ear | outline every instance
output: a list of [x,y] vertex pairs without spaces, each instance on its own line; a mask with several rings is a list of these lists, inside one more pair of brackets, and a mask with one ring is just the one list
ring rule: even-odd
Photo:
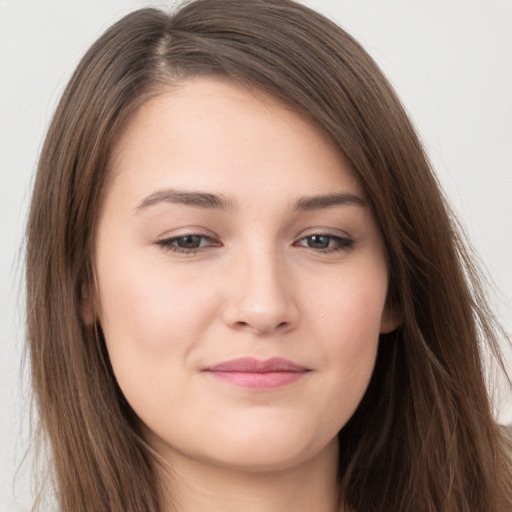
[[388,299],[385,304],[383,312],[381,317],[380,334],[384,334],[389,333],[397,329],[403,322],[403,315],[401,307],[394,301],[391,301]]

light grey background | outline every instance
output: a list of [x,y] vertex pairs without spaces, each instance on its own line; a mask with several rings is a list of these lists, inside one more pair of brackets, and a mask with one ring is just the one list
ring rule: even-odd
[[[509,334],[512,327],[512,98],[512,0],[311,0],[306,3],[335,19],[362,42],[384,70],[398,91],[420,132],[444,188],[499,291],[493,297],[495,307]],[[88,46],[115,20],[132,9],[149,5],[141,0],[70,1],[66,0],[0,0],[0,326],[0,511],[28,510],[29,494],[25,471],[21,472],[18,481],[18,501],[13,498],[13,475],[27,447],[28,408],[20,368],[23,347],[22,238],[34,169],[44,133],[58,98],[75,65]],[[512,422],[512,404],[504,386],[497,407],[502,421]],[[151,5],[164,6],[170,3],[161,1]]]

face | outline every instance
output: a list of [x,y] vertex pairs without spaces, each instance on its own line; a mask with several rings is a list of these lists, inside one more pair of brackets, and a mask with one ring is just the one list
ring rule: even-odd
[[228,467],[264,470],[289,467],[335,449],[337,433],[352,415],[366,390],[373,370],[380,332],[393,330],[395,321],[385,306],[388,283],[387,263],[381,237],[359,186],[340,154],[316,128],[271,98],[255,94],[231,83],[205,78],[191,80],[150,100],[138,110],[116,145],[112,162],[113,177],[106,194],[97,229],[95,261],[98,286],[99,315],[114,373],[126,398],[141,420],[148,442],[169,461],[181,458]]

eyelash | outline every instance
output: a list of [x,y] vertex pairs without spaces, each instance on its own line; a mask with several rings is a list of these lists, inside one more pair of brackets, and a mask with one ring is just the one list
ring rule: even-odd
[[[214,247],[218,247],[222,244],[205,235],[193,233],[189,233],[181,236],[164,239],[155,241],[155,244],[167,251],[194,256],[198,251]],[[326,254],[334,253],[340,251],[349,251],[353,249],[355,241],[348,237],[342,237],[326,233],[313,233],[296,241],[293,245],[310,249],[315,252]],[[334,241],[335,247],[319,248],[309,247],[300,243],[312,238],[317,237],[327,238],[329,246]],[[200,243],[199,247],[190,248],[182,247],[175,245],[179,241],[192,237],[196,237],[200,239]],[[205,240],[207,244],[200,246]]]
[[[314,233],[309,235],[298,240],[294,245],[308,248],[316,252],[320,252],[326,254],[332,253],[340,251],[348,251],[353,249],[355,241],[351,238],[347,237],[342,237],[334,235],[327,233]],[[336,246],[322,249],[323,248],[315,248],[306,246],[301,244],[300,242],[310,239],[315,237],[320,237],[328,239],[329,243],[334,242]]]
[[[216,247],[222,245],[218,242],[215,242],[212,238],[205,235],[193,233],[189,233],[178,237],[174,237],[160,240],[156,241],[156,244],[166,250],[177,253],[190,255],[193,256],[200,250],[211,247]],[[201,239],[200,244],[204,241],[210,242],[208,244],[202,247],[201,246],[192,248],[179,247],[178,245],[174,245],[177,241],[186,239],[187,238],[196,237]]]

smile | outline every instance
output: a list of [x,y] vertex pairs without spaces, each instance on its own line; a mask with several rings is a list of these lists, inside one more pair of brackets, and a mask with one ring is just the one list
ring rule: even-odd
[[311,370],[285,359],[276,357],[263,361],[253,358],[243,358],[226,361],[210,367],[208,367],[203,370],[214,378],[234,385],[246,388],[258,390],[270,390],[279,388],[295,382],[308,374]]

